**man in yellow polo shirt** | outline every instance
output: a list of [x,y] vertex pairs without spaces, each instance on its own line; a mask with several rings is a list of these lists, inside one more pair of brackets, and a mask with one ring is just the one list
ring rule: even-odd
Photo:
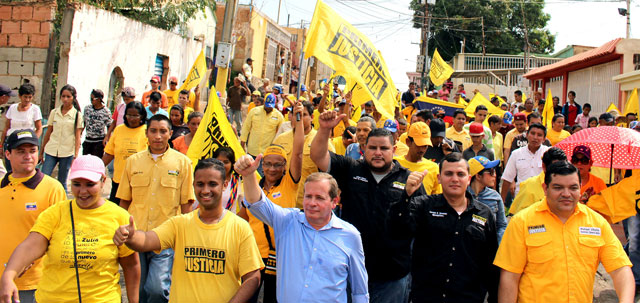
[[[240,138],[240,142],[243,149],[250,155],[255,158],[259,154],[263,152],[273,141],[280,125],[284,122],[284,118],[280,111],[274,109],[276,105],[276,96],[270,93],[265,99],[264,105],[254,107],[247,115],[242,124],[242,128]],[[262,168],[258,167],[258,172],[263,176]]]
[[456,142],[462,143],[462,150],[465,150],[471,146],[472,144],[471,138],[468,131],[463,128],[466,122],[466,113],[462,110],[456,110],[453,115],[453,123],[451,127],[447,128],[446,133],[446,137]]
[[428,146],[432,146],[430,128],[423,122],[417,122],[410,125],[406,142],[408,149],[407,153],[403,156],[397,156],[393,158],[401,165],[412,172],[418,171],[419,172],[428,171],[423,180],[423,184],[427,195],[442,193],[442,188],[438,181],[439,169],[437,164],[423,157]]
[[[65,200],[67,195],[61,184],[56,180],[44,174],[34,167],[38,164],[38,138],[32,130],[25,129],[13,132],[7,139],[7,149],[5,153],[5,158],[11,161],[13,171],[5,176],[0,183],[0,224],[0,241],[2,245],[0,249],[0,264],[6,264],[15,248],[26,238],[40,213],[57,202]],[[15,281],[19,291],[20,302],[35,302],[34,294],[42,273],[41,259],[39,259]],[[4,271],[4,265],[0,271],[0,275]]]
[[[194,193],[191,160],[181,153],[169,147],[168,141],[171,136],[171,121],[164,115],[155,115],[149,119],[146,133],[149,144],[149,149],[137,153],[127,158],[124,170],[116,196],[121,199],[120,206],[129,211],[137,223],[137,228],[148,231],[157,227],[174,216],[190,212],[195,198]],[[167,302],[171,281],[171,270],[174,252],[171,248],[166,248],[159,253],[151,252],[140,253],[141,274],[140,285],[140,302]]]
[[595,275],[600,262],[610,275],[620,302],[634,302],[635,284],[630,261],[608,223],[602,216],[579,202],[580,194],[580,177],[578,169],[565,160],[551,164],[547,169],[544,186],[545,199],[518,213],[509,223],[493,263],[502,269],[499,288],[499,302],[592,302]]

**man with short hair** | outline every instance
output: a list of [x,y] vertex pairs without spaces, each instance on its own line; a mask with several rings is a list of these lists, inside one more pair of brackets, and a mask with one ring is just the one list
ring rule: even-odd
[[498,160],[503,161],[503,137],[499,130],[501,129],[503,122],[500,117],[496,115],[493,115],[488,118],[488,124],[493,136],[494,152],[495,159]]
[[507,195],[511,190],[511,184],[516,182],[515,195],[519,193],[519,183],[542,172],[542,155],[550,148],[542,144],[546,135],[546,126],[536,123],[530,125],[527,131],[527,138],[528,144],[526,148],[520,148],[512,153],[505,167],[502,177],[503,184],[501,192],[503,201],[507,199]]
[[247,58],[242,68],[243,72],[243,75],[246,80],[246,85],[249,87],[247,87],[251,94],[255,89],[255,88],[252,83],[252,65],[253,59],[251,58]]
[[488,150],[482,142],[485,135],[484,132],[484,126],[479,123],[473,122],[469,127],[469,134],[473,143],[470,147],[463,151],[463,156],[467,161],[472,158],[478,156],[483,156],[487,158],[492,161],[496,158],[492,150]]
[[[484,136],[482,142],[486,147],[489,151],[490,149],[493,153],[493,139],[491,130],[483,124],[485,119],[486,119],[488,114],[488,110],[486,106],[482,105],[478,105],[474,111],[475,119],[473,122],[482,124],[483,126]],[[469,131],[469,126],[470,128],[471,123],[469,123],[464,126],[465,130]]]
[[161,106],[159,107],[164,108],[163,109],[168,107],[168,100],[166,95],[161,91],[160,90],[161,83],[160,82],[161,80],[159,76],[155,75],[153,75],[150,81],[151,89],[142,94],[141,103],[145,106],[149,105],[150,97],[151,93],[156,92],[160,94],[161,96]]
[[496,295],[498,284],[498,270],[492,263],[498,244],[495,218],[489,207],[477,201],[467,190],[470,181],[469,166],[460,153],[451,153],[444,158],[440,165],[439,181],[442,185],[443,193],[438,195],[418,195],[414,193],[422,183],[425,172],[413,172],[406,181],[405,194],[401,200],[391,206],[389,213],[390,229],[396,235],[404,234],[408,230],[409,237],[413,238],[411,275],[412,279],[410,302],[483,302],[489,293],[489,302],[496,302]]
[[241,81],[239,77],[233,78],[233,86],[230,87],[227,92],[227,105],[229,109],[230,123],[232,124],[236,123],[236,129],[240,129],[242,126],[242,104],[244,103],[246,96],[250,95],[250,91],[247,86],[246,81]]
[[[510,154],[519,148],[527,146],[528,142],[527,139],[527,133],[526,131],[522,133],[513,137],[511,143]],[[527,125],[531,125],[536,123],[541,124],[542,122],[542,118],[540,114],[535,112],[527,116]],[[550,147],[552,146],[548,138],[545,137],[543,145]],[[506,159],[505,162],[506,164]]]
[[6,104],[9,101],[10,97],[16,97],[17,95],[17,93],[12,90],[7,86],[3,84],[0,84],[0,105]]
[[348,146],[344,155],[355,160],[359,160],[363,157],[364,153],[362,149],[364,147],[370,132],[376,129],[376,124],[375,120],[371,117],[366,116],[360,118],[357,123],[356,128],[356,138],[358,142],[352,144]]
[[451,127],[447,128],[446,133],[446,137],[454,141],[458,144],[458,142],[464,151],[472,145],[471,138],[468,131],[463,128],[466,122],[466,114],[463,110],[459,109],[454,112],[453,117],[453,123]]
[[323,301],[340,302],[369,302],[369,294],[367,288],[367,277],[362,242],[359,232],[354,226],[337,217],[332,211],[340,200],[340,191],[335,179],[328,174],[316,172],[310,175],[304,184],[304,194],[303,211],[293,208],[283,208],[275,204],[261,191],[254,173],[259,164],[260,156],[255,160],[245,154],[235,163],[235,170],[242,175],[245,188],[245,197],[244,204],[251,213],[274,229],[276,240],[277,288],[277,301],[282,302]]
[[[127,158],[116,196],[120,201],[120,206],[129,211],[137,223],[137,228],[143,231],[150,231],[176,215],[189,213],[195,198],[192,184],[193,182],[191,160],[181,153],[169,147],[169,140],[172,134],[170,119],[163,115],[155,115],[148,119],[146,134],[149,144],[148,149],[137,153]],[[163,250],[158,253],[148,251],[140,254],[141,275],[140,284],[140,297],[142,302],[167,302],[171,281],[171,271],[174,253],[171,245],[165,245]]]
[[544,183],[545,173],[548,167],[552,164],[559,161],[567,161],[567,157],[564,151],[556,147],[552,147],[543,154],[542,161],[542,171],[539,175],[523,180],[520,184],[520,190],[513,200],[513,201],[509,208],[509,214],[513,215],[535,203],[543,199],[544,197],[544,193],[542,189],[542,184]]
[[[221,194],[226,186],[224,164],[216,159],[205,159],[198,162],[194,170],[193,187],[199,202],[199,209],[181,216],[174,216],[151,230],[135,230],[133,215],[129,225],[120,226],[113,237],[114,243],[119,246],[123,244],[134,250],[141,252],[139,259],[143,260],[145,255],[161,250],[175,250],[175,256],[170,257],[169,267],[172,271],[171,289],[165,289],[162,296],[169,295],[171,302],[247,302],[258,289],[260,282],[260,269],[264,267],[251,229],[247,222],[225,209]],[[191,175],[190,171],[182,172]],[[143,300],[141,295],[141,302],[150,302]]]
[[438,165],[433,162],[428,160],[423,157],[428,147],[432,145],[430,130],[428,126],[423,122],[416,122],[410,126],[407,138],[405,142],[408,147],[407,151],[404,156],[395,156],[394,158],[398,163],[412,172],[419,171],[419,172],[428,171],[428,172],[423,181],[424,188],[427,195],[434,194],[438,194],[442,192],[442,188],[438,182],[438,178],[439,170]]
[[454,141],[446,137],[446,127],[445,122],[441,119],[432,119],[429,125],[431,132],[431,138],[432,146],[429,146],[426,151],[424,157],[429,160],[437,164],[439,164],[442,160],[448,153],[455,152],[460,152],[457,145]]
[[[264,105],[255,107],[248,113],[242,126],[240,141],[242,148],[246,149],[247,153],[255,157],[265,150],[273,141],[280,125],[284,122],[284,118],[280,111],[274,109],[276,105],[276,97],[272,94],[266,97]],[[261,168],[257,171],[261,172]]]
[[[44,174],[37,167],[39,150],[39,141],[34,131],[27,129],[21,129],[14,132],[7,137],[7,148],[4,152],[5,159],[11,160],[13,171],[3,176],[0,186],[0,225],[3,231],[0,235],[0,242],[3,246],[0,250],[0,264],[6,264],[15,248],[26,238],[40,213],[54,204],[66,199],[66,192],[58,181]],[[14,297],[15,302],[31,303],[35,302],[35,294],[36,288],[42,274],[42,268],[41,259],[38,259],[14,281],[19,291],[19,301]],[[3,265],[0,273],[4,271]]]
[[412,104],[415,99],[419,94],[416,93],[416,86],[415,82],[411,82],[410,81],[408,90],[402,94],[401,99],[403,103],[403,104],[407,105],[408,104]]
[[580,105],[575,101],[576,93],[573,91],[569,91],[567,96],[569,100],[562,107],[562,115],[564,115],[566,123],[570,126],[574,126],[577,116],[582,113],[582,109]]
[[160,107],[162,95],[158,92],[152,92],[149,97],[149,105],[145,107],[147,113],[147,117],[151,117],[155,115],[163,115],[168,117],[168,112],[162,108]]
[[[405,183],[410,172],[393,159],[394,148],[392,142],[393,138],[390,132],[384,129],[375,129],[370,132],[363,147],[364,159],[358,161],[329,152],[327,143],[331,129],[337,125],[342,117],[332,110],[320,115],[320,128],[311,145],[311,157],[321,171],[329,172],[337,181],[342,191],[340,196],[342,219],[352,224],[360,231],[366,258],[365,262],[369,278],[369,292],[371,296],[371,302],[386,302],[391,298],[396,302],[408,302],[407,292],[409,280],[411,239],[407,230],[393,233],[388,230],[387,211],[388,207],[406,196]],[[416,194],[425,194],[421,180]]]
[[507,227],[502,242],[493,263],[502,269],[499,290],[499,302],[592,302],[595,277],[599,263],[603,263],[604,268],[610,275],[620,302],[634,302],[634,281],[630,262],[609,223],[600,215],[585,205],[578,203],[580,195],[580,174],[574,166],[564,160],[548,166],[543,187],[545,198],[514,216]]
[[518,90],[517,89],[514,93],[514,101],[512,104],[512,109],[514,109],[510,111],[514,114],[518,113],[518,107],[521,105],[523,105],[523,101],[522,99],[523,95],[522,91]]
[[615,120],[612,114],[607,112],[602,114],[599,117],[599,126],[615,126]]
[[178,83],[178,78],[174,76],[170,76],[168,80],[169,84],[169,89],[168,89],[162,92],[167,96],[167,99],[168,103],[167,108],[171,108],[173,105],[178,104],[178,95],[180,92],[177,87]]

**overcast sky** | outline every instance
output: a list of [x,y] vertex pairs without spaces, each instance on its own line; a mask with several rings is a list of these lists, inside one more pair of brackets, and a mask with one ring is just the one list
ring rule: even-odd
[[[420,40],[420,30],[412,28],[411,21],[412,11],[408,9],[409,0],[386,1],[382,0],[325,0],[325,2],[368,37],[382,53],[397,88],[404,91],[408,83],[406,71],[415,71],[416,59],[419,49],[417,44]],[[625,37],[626,19],[618,14],[617,8],[626,6],[625,1],[603,0],[547,0],[544,11],[552,16],[547,28],[556,36],[555,52],[569,45],[598,46],[618,37]],[[301,18],[308,23],[312,17],[316,0],[282,0],[279,23],[286,26],[289,14],[290,26],[299,27]],[[640,0],[631,0],[631,38],[640,38],[640,33]],[[278,17],[278,0],[252,0],[255,6],[274,20]],[[249,0],[240,0],[241,4],[249,4]]]

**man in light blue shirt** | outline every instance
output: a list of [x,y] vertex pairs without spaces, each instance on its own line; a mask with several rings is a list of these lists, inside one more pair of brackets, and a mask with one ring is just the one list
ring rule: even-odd
[[286,209],[271,202],[263,193],[259,186],[255,173],[263,155],[257,156],[255,160],[246,154],[236,161],[235,170],[243,176],[245,196],[244,205],[253,215],[273,228],[276,240],[277,298],[278,302],[347,302],[347,284],[349,284],[352,303],[369,302],[368,279],[364,261],[364,254],[360,234],[356,228],[334,215],[332,211],[339,201],[339,191],[337,183],[331,175],[324,173],[313,173],[306,179],[303,204],[304,212],[296,208]]
[[346,149],[345,156],[351,158],[355,160],[359,160],[363,158],[364,154],[363,150],[360,148],[365,146],[368,135],[372,130],[376,129],[376,121],[372,117],[368,116],[364,116],[359,119],[356,126],[356,138],[358,142],[350,144]]
[[147,113],[147,119],[148,119],[157,114],[160,114],[169,117],[168,112],[160,107],[161,105],[161,100],[162,96],[159,92],[154,92],[150,94],[149,100],[149,104],[150,105],[145,108]]

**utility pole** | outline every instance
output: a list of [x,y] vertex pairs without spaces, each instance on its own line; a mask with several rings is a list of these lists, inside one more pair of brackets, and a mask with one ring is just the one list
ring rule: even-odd
[[228,78],[229,68],[229,64],[231,61],[231,40],[237,7],[238,0],[227,0],[226,3],[221,40],[219,41],[216,57],[216,66],[218,67],[216,83],[216,87],[221,96],[226,97],[226,86]]
[[425,23],[423,23],[423,30],[424,52],[424,62],[422,71],[421,76],[421,86],[423,90],[428,90],[429,81],[426,76],[427,74],[429,59],[428,53],[430,33],[430,23],[431,19],[429,13],[429,8],[428,10],[429,2],[424,0],[425,4],[424,16],[426,20],[426,29],[425,27]]
[[627,10],[626,17],[627,21],[626,28],[626,38],[629,39],[630,37],[630,0],[626,0],[626,6]]
[[277,24],[279,25],[280,12],[282,1],[283,0],[279,0],[278,8],[277,19]]
[[527,73],[529,68],[529,48],[528,31],[526,23],[526,19],[524,9],[524,1],[521,1],[521,10],[523,21],[525,38],[524,57],[524,72]]

